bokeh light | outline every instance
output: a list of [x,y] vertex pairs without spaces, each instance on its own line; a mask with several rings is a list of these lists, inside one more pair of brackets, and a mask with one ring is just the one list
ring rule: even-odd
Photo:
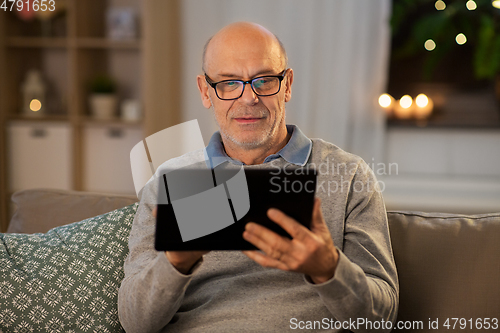
[[432,39],[428,39],[424,44],[425,49],[429,51],[431,51],[435,49],[436,48],[436,44],[435,43]]
[[403,95],[405,96],[401,97],[400,102],[399,102],[401,107],[405,109],[406,109],[410,108],[413,103],[411,96],[407,95]]
[[428,97],[424,94],[420,94],[416,97],[415,101],[418,107],[422,108],[428,105],[429,101]]
[[381,107],[386,108],[390,106],[392,102],[392,99],[390,95],[386,94],[382,94],[379,98],[378,102]]
[[466,43],[467,41],[467,40],[466,36],[462,33],[461,33],[456,36],[456,40],[457,44],[462,45]]
[[446,5],[444,1],[440,0],[437,0],[435,4],[435,8],[438,10],[444,10],[446,7]]
[[42,106],[41,102],[37,99],[32,99],[30,103],[30,110],[36,112],[40,110]]
[[470,10],[475,10],[477,8],[477,4],[473,0],[469,0],[466,4],[467,9]]

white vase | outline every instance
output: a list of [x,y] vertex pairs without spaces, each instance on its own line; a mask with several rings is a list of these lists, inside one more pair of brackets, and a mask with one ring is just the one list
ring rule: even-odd
[[115,117],[117,112],[117,99],[116,95],[112,94],[92,94],[89,99],[90,106],[91,112],[92,117],[96,119],[111,119]]
[[138,100],[128,99],[124,100],[121,104],[121,116],[122,120],[126,121],[135,122],[140,120],[141,116],[141,109],[140,104]]

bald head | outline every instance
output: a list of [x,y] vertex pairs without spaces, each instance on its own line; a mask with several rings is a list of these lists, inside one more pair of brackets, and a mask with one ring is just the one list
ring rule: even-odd
[[283,70],[288,66],[288,59],[283,45],[277,36],[262,26],[251,22],[238,22],[227,25],[208,40],[205,45],[203,50],[202,69],[206,74],[212,64],[215,58],[225,55],[234,54],[245,50],[251,52],[254,50],[258,52],[259,50],[268,53],[264,56],[275,57],[281,61]]
[[197,83],[203,105],[206,109],[212,109],[227,154],[247,164],[263,163],[265,157],[278,151],[285,145],[289,137],[285,120],[285,103],[291,99],[291,86],[293,82],[293,70],[286,67],[286,54],[277,37],[271,32],[259,25],[247,22],[238,22],[226,26],[211,38],[205,48],[203,66],[204,74],[197,75]]

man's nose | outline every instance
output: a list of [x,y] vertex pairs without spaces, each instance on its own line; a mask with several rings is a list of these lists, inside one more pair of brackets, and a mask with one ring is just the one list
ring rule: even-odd
[[253,90],[250,83],[246,83],[244,86],[244,90],[242,95],[240,98],[241,102],[245,103],[250,105],[258,103],[259,100],[258,97]]

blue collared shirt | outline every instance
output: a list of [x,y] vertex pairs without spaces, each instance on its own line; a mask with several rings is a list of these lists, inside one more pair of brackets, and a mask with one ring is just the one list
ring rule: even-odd
[[[311,153],[312,147],[312,141],[307,137],[303,133],[296,125],[286,125],[288,133],[292,133],[290,139],[286,145],[279,151],[266,157],[264,163],[270,162],[280,157],[286,160],[287,162],[301,166],[304,166],[307,162]],[[225,151],[223,146],[221,136],[219,130],[213,134],[207,147],[206,147],[205,152],[212,162],[212,169],[223,163],[228,162],[239,165],[244,165],[244,163],[228,156]]]

